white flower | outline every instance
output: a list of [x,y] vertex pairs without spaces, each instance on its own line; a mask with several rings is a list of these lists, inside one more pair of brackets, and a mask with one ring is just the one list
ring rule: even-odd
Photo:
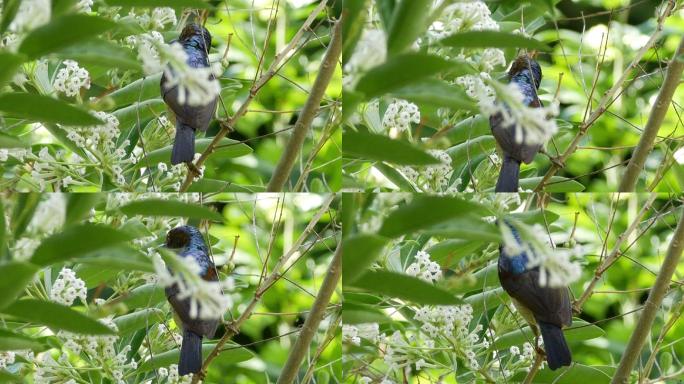
[[15,353],[10,351],[4,351],[0,352],[0,369],[4,369],[5,368],[9,365],[14,363],[15,359]]
[[161,7],[153,9],[150,21],[152,24],[151,29],[164,29],[165,24],[170,24],[174,25],[177,21],[176,15],[174,9],[169,7]]
[[359,346],[361,342],[361,338],[358,335],[358,328],[354,326],[346,324],[343,324],[342,333],[342,340],[345,342],[350,343],[354,345]]
[[430,256],[427,252],[419,251],[416,255],[416,262],[413,263],[407,268],[406,273],[412,276],[416,276],[428,282],[434,282],[442,277],[442,272],[439,264],[431,261]]
[[368,70],[385,62],[387,53],[386,50],[386,41],[385,32],[381,29],[365,29],[355,47],[353,54],[347,61],[344,66],[344,82],[346,87],[354,87],[361,76],[360,75]]
[[390,131],[390,135],[397,135],[397,134],[410,129],[412,123],[420,124],[420,112],[418,108],[415,104],[405,101],[406,100],[395,99],[388,107],[383,117],[382,122],[383,128],[388,131]]
[[91,8],[93,4],[93,0],[80,0],[76,7],[78,12],[86,13],[91,12]]
[[24,0],[20,2],[18,11],[13,20],[10,24],[9,29],[12,32],[25,32],[31,30],[48,23],[50,21],[51,13],[51,0]]
[[471,1],[469,2],[460,2],[447,6],[435,22],[429,28],[427,37],[431,40],[438,40],[459,32],[474,30],[499,30],[499,25],[491,17],[491,12],[483,1]]
[[217,79],[213,77],[212,68],[208,67],[193,68],[186,64],[187,55],[180,44],[175,43],[168,46],[167,51],[169,59],[168,64],[164,69],[164,73],[166,77],[165,87],[169,87],[178,86],[178,103],[193,106],[198,106],[205,105],[213,101],[217,97],[220,92],[220,86]]
[[54,282],[50,294],[50,299],[55,302],[68,306],[72,305],[76,298],[80,298],[83,303],[86,303],[87,293],[87,289],[84,281],[78,278],[73,270],[66,267],[63,267],[59,274],[58,278]]
[[65,67],[59,70],[55,79],[53,86],[57,91],[65,94],[66,96],[71,97],[78,95],[81,88],[90,89],[90,79],[88,71],[83,68],[79,67],[77,62],[72,60],[64,60]]
[[27,232],[34,234],[50,234],[61,228],[65,222],[66,212],[66,195],[59,193],[52,193],[47,195],[47,198],[39,204],[27,228]]

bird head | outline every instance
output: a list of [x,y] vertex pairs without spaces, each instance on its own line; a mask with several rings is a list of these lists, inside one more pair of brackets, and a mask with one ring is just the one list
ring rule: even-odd
[[204,241],[201,232],[195,227],[186,225],[171,229],[167,234],[165,245],[167,248],[174,249],[180,249],[188,247],[191,243],[195,242],[204,245]]
[[186,25],[179,36],[179,40],[182,44],[193,43],[202,51],[208,52],[211,45],[211,35],[207,29],[200,25],[195,23],[191,23]]
[[542,73],[541,68],[537,61],[535,60],[527,54],[519,55],[512,64],[508,74],[510,79],[513,79],[517,77],[526,77],[529,81],[534,83],[535,86],[538,90],[542,77]]
[[[516,254],[510,254],[507,250],[506,244],[501,244],[499,248],[500,255],[499,258],[499,267],[514,274],[519,274],[523,273],[527,270],[528,256],[526,251],[523,251]],[[510,231],[513,237],[512,239],[505,239],[504,241],[514,242],[513,246],[518,247],[522,245],[522,239],[517,229],[507,220],[503,219],[502,221],[497,220],[497,224],[506,226]]]

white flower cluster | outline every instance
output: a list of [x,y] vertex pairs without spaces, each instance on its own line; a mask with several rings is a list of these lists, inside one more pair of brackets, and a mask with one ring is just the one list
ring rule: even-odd
[[559,105],[557,101],[552,102],[549,106],[537,108],[530,107],[524,104],[524,96],[518,84],[513,82],[505,85],[500,84],[494,80],[489,83],[494,87],[501,102],[491,102],[488,98],[481,97],[478,102],[480,109],[484,115],[488,117],[497,114],[501,114],[503,121],[503,126],[515,127],[516,136],[515,139],[518,143],[524,142],[531,145],[538,144],[544,144],[557,132],[558,128],[553,117],[558,115],[559,111]]
[[68,306],[72,305],[76,298],[80,299],[82,303],[86,304],[87,294],[87,289],[84,281],[77,277],[75,272],[71,269],[66,267],[63,267],[53,285],[50,294],[50,299],[54,302]]
[[187,384],[191,383],[193,375],[191,374],[186,375],[182,376],[179,376],[178,371],[178,365],[172,363],[167,370],[167,368],[162,367],[157,370],[158,377],[163,379],[166,378],[165,383],[170,384]]
[[66,199],[64,195],[60,193],[52,193],[44,195],[44,200],[39,203],[29,223],[23,236],[16,241],[12,249],[12,253],[14,258],[19,261],[29,260],[44,238],[60,229],[64,225],[66,214]]
[[404,174],[405,177],[424,192],[430,192],[446,194],[458,193],[458,188],[461,183],[460,178],[450,185],[450,181],[453,174],[452,160],[449,154],[442,150],[432,149],[427,152],[434,157],[440,160],[439,164],[425,166],[419,168],[406,166],[400,167],[400,171]]
[[468,2],[459,2],[446,7],[439,18],[429,27],[428,36],[431,40],[438,40],[456,33],[469,30],[499,30],[499,25],[491,17],[491,12],[485,3],[481,1],[472,1]]
[[[126,345],[117,353],[115,347],[119,337],[115,335],[87,335],[79,334],[63,331],[59,331],[57,337],[64,341],[64,347],[78,354],[84,353],[89,361],[102,370],[110,377],[120,384],[125,383],[124,379],[124,369],[137,369],[137,364],[134,360],[128,361],[127,356],[131,349],[131,345]],[[114,331],[118,331],[118,328],[110,318],[99,319],[99,321]]]
[[343,342],[349,343],[358,346],[361,344],[361,339],[366,339],[373,343],[377,341],[380,334],[379,331],[379,325],[376,323],[363,323],[361,324],[351,325],[347,324],[343,324],[342,335]]
[[33,374],[33,382],[36,384],[52,384],[56,383],[73,384],[77,384],[74,377],[80,377],[79,373],[73,365],[69,361],[69,359],[66,353],[62,354],[56,362],[50,353],[42,353],[33,360],[35,366],[35,370]]
[[399,99],[395,99],[389,105],[383,116],[382,125],[385,130],[390,131],[390,136],[395,136],[404,131],[410,130],[411,123],[420,123],[420,111],[416,105],[407,101]]
[[[167,252],[164,260],[157,252],[152,257],[156,273],[162,286],[167,287],[177,284],[179,292],[177,297],[181,300],[190,298],[190,318],[211,319],[222,318],[226,310],[232,304],[230,296],[222,294],[224,289],[229,291],[233,289],[233,282],[230,278],[219,282],[206,281],[200,277],[201,267],[192,257],[181,257]],[[168,263],[173,273],[169,272],[164,262]]]
[[67,97],[72,97],[80,94],[80,88],[90,89],[90,78],[87,70],[79,66],[77,62],[72,60],[65,60],[64,63],[65,67],[59,70],[52,86],[59,92],[63,92]]
[[10,351],[3,351],[1,352],[0,353],[0,369],[4,369],[9,365],[13,364],[15,360],[15,353]]
[[418,251],[415,257],[416,261],[414,262],[407,268],[406,273],[412,276],[415,276],[432,283],[438,280],[442,277],[442,273],[440,265],[438,263],[431,261],[430,254],[424,251]]
[[93,4],[93,0],[80,0],[76,6],[76,8],[78,12],[87,13],[91,12],[93,10],[91,8]]
[[177,22],[177,18],[174,9],[169,7],[157,7],[152,10],[151,14],[146,10],[139,14],[132,10],[129,12],[129,16],[134,18],[139,25],[146,29],[157,30],[163,30],[166,24],[175,25]]
[[158,47],[164,44],[163,36],[158,31],[150,31],[150,32],[135,36],[128,36],[126,40],[128,44],[138,49],[138,59],[140,59],[142,63],[144,72],[147,74],[159,73],[163,68]]
[[581,248],[569,249],[561,249],[549,244],[547,232],[541,225],[537,224],[530,228],[523,224],[517,222],[515,227],[518,231],[521,240],[517,239],[512,230],[504,221],[500,219],[499,226],[502,235],[504,251],[510,256],[514,256],[526,253],[528,259],[527,268],[533,268],[538,266],[540,270],[539,281],[540,286],[559,287],[565,287],[581,278],[581,268],[578,263],[571,261],[571,257],[582,254]]
[[20,2],[18,11],[9,26],[9,31],[17,33],[22,33],[36,28],[48,23],[51,17],[51,0],[24,0]]
[[3,148],[1,149],[0,150],[0,162],[4,162],[8,161],[10,156],[11,156],[20,161],[20,162],[23,161],[28,152],[26,149]]
[[362,34],[356,45],[353,53],[350,59],[344,64],[344,74],[343,81],[345,87],[354,87],[363,73],[374,67],[379,65],[385,62],[387,53],[386,48],[386,39],[385,32],[381,29],[365,29]]

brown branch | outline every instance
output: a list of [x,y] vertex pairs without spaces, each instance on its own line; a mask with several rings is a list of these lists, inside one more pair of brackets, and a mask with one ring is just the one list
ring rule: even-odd
[[[309,16],[287,46],[280,52],[275,57],[268,70],[259,77],[253,84],[249,91],[248,96],[232,117],[219,121],[221,129],[213,139],[197,161],[193,166],[199,170],[202,165],[214,151],[221,140],[230,132],[241,117],[246,114],[249,106],[260,90],[269,80],[275,76],[285,58],[291,58],[290,54],[301,39],[305,31],[308,30],[318,15],[326,6],[327,0],[322,0]],[[195,175],[189,171],[179,191],[185,193],[192,183]]]
[[669,287],[671,279],[675,271],[684,249],[684,213],[683,213],[674,232],[665,258],[659,273],[646,301],[635,328],[613,378],[611,383],[616,384],[621,383],[628,383],[631,371],[650,332],[658,310]]
[[317,296],[313,304],[310,314],[306,319],[295,344],[291,349],[288,359],[278,379],[277,384],[290,384],[294,382],[305,355],[308,351],[309,347],[318,327],[324,316],[328,305],[341,277],[342,269],[341,261],[342,259],[342,244],[341,241],[338,245],[328,270]]
[[646,125],[641,136],[638,144],[627,166],[619,187],[618,191],[623,192],[629,192],[634,191],[638,178],[644,166],[648,154],[652,151],[656,137],[668,110],[674,93],[679,84],[682,73],[684,69],[684,60],[680,58],[684,53],[684,37],[682,37],[678,48],[674,54],[672,60],[668,66],[666,75]]
[[534,378],[539,370],[541,366],[541,364],[543,360],[543,356],[538,352],[536,352],[534,364],[533,365],[528,373],[525,378],[523,384],[529,384],[533,383]]
[[542,191],[547,182],[563,167],[560,165],[565,164],[568,157],[574,153],[582,139],[586,135],[588,130],[615,100],[615,94],[622,88],[628,77],[635,68],[646,53],[655,43],[660,36],[663,28],[663,24],[665,20],[670,14],[675,4],[675,0],[669,0],[660,16],[658,17],[656,29],[644,46],[640,48],[632,61],[622,74],[622,75],[606,93],[601,98],[597,107],[590,115],[587,120],[583,121],[579,127],[579,131],[563,153],[556,161],[552,163],[549,169],[535,189],[535,191]]

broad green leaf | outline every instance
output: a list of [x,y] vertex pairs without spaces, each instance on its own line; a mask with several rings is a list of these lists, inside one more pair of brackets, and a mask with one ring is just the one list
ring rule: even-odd
[[2,18],[0,22],[0,35],[6,31],[10,24],[14,19],[21,3],[21,0],[6,0],[3,2],[2,15],[1,13]]
[[471,305],[474,311],[478,313],[485,310],[489,310],[497,307],[503,303],[507,303],[511,298],[503,291],[503,288],[496,288],[479,293],[464,298],[464,302]]
[[378,234],[389,237],[396,237],[429,227],[469,213],[482,213],[484,208],[478,204],[466,200],[459,197],[445,197],[421,195],[415,195],[413,200],[409,203],[400,207],[389,214],[385,219]]
[[79,126],[98,125],[103,123],[100,120],[89,113],[66,102],[46,96],[19,92],[11,93],[0,94],[0,112],[6,116],[10,117],[50,123],[55,123],[73,126]]
[[75,333],[84,334],[112,334],[116,333],[103,324],[94,319],[89,317],[66,306],[51,302],[33,299],[23,299],[15,302],[7,308],[0,310],[0,312],[36,324],[44,325],[56,330],[63,330]]
[[397,98],[407,100],[417,104],[426,104],[436,108],[445,107],[451,108],[457,110],[462,110],[474,112],[478,112],[479,108],[474,100],[470,98],[460,86],[451,85],[441,80],[435,79],[423,79],[423,80],[396,90],[391,94]]
[[234,192],[253,193],[265,191],[265,187],[254,185],[240,185],[221,180],[202,178],[192,183],[187,192],[219,193],[222,192]]
[[31,258],[31,262],[38,265],[43,266],[87,255],[95,251],[132,240],[134,237],[122,231],[107,226],[90,224],[84,224],[70,227],[62,232],[53,235],[44,240],[36,250]]
[[19,148],[28,147],[29,145],[23,142],[19,139],[18,138],[5,133],[0,132],[0,148]]
[[201,0],[105,0],[108,5],[112,6],[135,7],[161,7],[184,8],[211,8],[212,6],[207,1]]
[[391,166],[382,162],[374,163],[374,167],[378,170],[389,180],[397,186],[400,191],[407,192],[419,192],[406,178],[405,176],[401,174],[398,170]]
[[150,118],[158,116],[164,111],[166,110],[166,106],[162,100],[158,98],[154,99],[145,100],[139,103],[135,103],[129,106],[117,110],[112,113],[119,121],[119,126],[122,130],[127,129],[136,124]]
[[92,208],[102,201],[106,197],[102,194],[98,193],[74,193],[67,195],[67,207],[65,224],[75,224],[80,222],[88,217]]
[[476,272],[472,278],[469,276],[459,279],[451,279],[447,281],[449,287],[449,291],[455,294],[465,293],[477,290],[481,290],[493,286],[500,286],[497,267],[497,263],[493,263]]
[[124,295],[124,303],[130,308],[138,308],[142,307],[146,308],[158,304],[166,299],[164,288],[155,283],[150,283],[135,288],[128,293]]
[[517,34],[505,32],[489,30],[481,30],[479,31],[469,31],[457,33],[440,40],[439,44],[453,47],[464,48],[485,48],[489,47],[502,48],[523,48],[534,49],[544,51],[552,50],[546,45],[534,39]]
[[150,258],[145,255],[140,251],[128,245],[119,245],[117,246],[101,249],[91,253],[86,256],[79,258],[79,263],[84,265],[97,266],[103,270],[110,269],[117,271],[133,271],[154,272],[154,268]]
[[0,200],[0,258],[4,258],[7,245],[6,239],[7,233],[7,226],[5,214],[5,208],[1,198]]
[[345,20],[342,26],[343,46],[342,56],[345,63],[349,60],[359,39],[362,34],[367,16],[367,8],[368,0],[347,0],[343,2],[343,11],[345,14]]
[[3,279],[0,279],[0,292],[3,292],[0,296],[0,309],[10,305],[15,299],[21,295],[28,284],[32,281],[33,277],[38,270],[38,268],[32,264],[21,262],[11,262],[9,263],[0,265],[0,275]]
[[206,207],[201,205],[183,202],[175,200],[147,199],[130,202],[118,209],[126,215],[131,216],[137,215],[165,217],[181,217],[197,219],[205,219],[222,222],[224,219],[221,214]]
[[12,79],[17,70],[20,66],[26,59],[23,55],[6,52],[0,52],[0,85]]
[[24,383],[26,378],[15,374],[13,374],[4,370],[0,370],[0,383]]
[[363,289],[369,292],[381,294],[391,297],[426,305],[445,305],[462,304],[461,300],[445,290],[418,278],[404,274],[382,270],[376,271],[369,271],[360,277],[350,286]]
[[[212,361],[219,366],[224,366],[238,363],[244,361],[249,360],[254,357],[254,353],[247,349],[234,343],[228,342],[223,347],[217,358]],[[177,364],[180,356],[180,349],[176,348],[156,355],[140,364],[137,370],[138,374],[162,367],[166,367],[172,364]],[[215,347],[216,343],[204,343],[202,346],[202,355],[207,356]]]
[[380,252],[384,247],[388,239],[376,235],[368,234],[358,234],[345,238],[343,245],[344,254],[343,261],[343,279],[345,284],[352,284],[360,276],[366,272],[371,265],[380,254]]
[[343,303],[342,318],[344,324],[380,323],[389,322],[392,320],[378,308],[370,305],[358,303],[351,303],[346,301]]
[[82,14],[68,14],[51,20],[48,24],[37,28],[30,32],[24,39],[19,48],[19,52],[27,55],[30,59],[34,59],[51,52],[55,52],[81,41],[94,37],[116,26],[116,24],[108,19],[102,17]]
[[362,93],[367,100],[389,93],[414,83],[420,80],[446,71],[453,72],[460,74],[466,74],[474,71],[470,66],[462,62],[453,61],[449,61],[436,56],[420,53],[409,53],[396,56],[390,59],[385,63],[371,69],[358,81],[355,91]]
[[[564,329],[564,334],[566,339],[569,343],[577,341],[582,341],[604,336],[606,332],[597,326],[580,319],[574,318],[572,326]],[[522,345],[525,341],[534,340],[534,335],[530,328],[526,325],[521,329],[517,329],[500,336],[495,339],[491,348],[499,350],[504,350],[509,348],[514,345]]]
[[[574,180],[559,176],[553,176],[546,184],[543,192],[558,193],[565,193],[580,192],[584,190],[584,186],[580,183]],[[534,177],[532,178],[527,178],[519,180],[519,186],[524,190],[533,190],[538,186],[542,179],[542,177]]]
[[545,225],[546,223],[550,224],[554,222],[559,219],[559,215],[556,213],[549,210],[535,209],[530,211],[510,213],[509,215],[525,223],[530,225],[534,224],[538,224]]
[[41,342],[22,333],[18,333],[5,329],[0,329],[0,351],[22,350],[29,349],[27,350],[41,351],[46,349],[46,346]]
[[42,195],[38,193],[23,193],[18,195],[18,198],[10,221],[11,225],[11,232],[16,240],[22,235],[29,224],[30,223],[37,206],[40,203]]
[[[578,383],[605,384],[609,384],[617,368],[616,366],[591,366],[575,363],[569,367],[560,369],[553,371],[547,367],[537,372],[534,378],[534,383],[545,384],[574,384]],[[511,377],[511,382],[522,382],[525,377],[525,373],[521,372]]]
[[58,58],[65,59],[70,59],[78,61],[82,65],[95,65],[107,68],[119,68],[122,70],[127,70],[142,71],[142,66],[131,49],[115,44],[108,40],[100,39],[90,39],[70,46],[55,53]]
[[449,268],[458,264],[461,259],[472,255],[484,245],[485,243],[479,240],[475,241],[468,239],[450,239],[439,242],[426,250],[431,256],[432,260],[437,262],[443,266]]
[[[244,156],[252,153],[252,148],[245,144],[232,139],[223,138],[212,153],[212,158],[235,158]],[[163,163],[170,164],[171,157],[172,145],[150,152],[135,165],[138,167],[155,167],[159,163]],[[204,152],[214,139],[209,137],[208,138],[196,139],[195,148],[196,153]]]
[[477,116],[470,117],[460,121],[448,130],[446,135],[451,143],[462,143],[469,139],[474,139],[480,136],[486,135],[490,135],[491,131],[488,119],[481,115],[475,115]]
[[449,148],[446,152],[452,157],[452,164],[458,165],[466,163],[479,155],[489,153],[495,149],[496,143],[494,137],[489,135],[485,135],[470,139],[469,139],[464,142]]
[[163,322],[165,319],[165,314],[161,309],[155,308],[146,308],[141,310],[118,317],[113,320],[117,327],[119,335],[123,336],[129,334],[147,326]]
[[381,161],[403,165],[426,165],[439,163],[439,161],[424,151],[404,141],[398,140],[394,140],[384,135],[380,135],[363,132],[346,131],[344,134],[343,146],[343,150],[345,157],[352,157],[362,159]]
[[472,213],[467,213],[445,221],[435,226],[425,229],[423,233],[435,236],[441,236],[454,239],[478,240],[484,242],[497,242],[501,241],[500,233],[498,229],[494,224],[483,221],[480,215]]
[[131,104],[135,102],[153,99],[158,99],[160,96],[160,81],[162,74],[161,72],[154,75],[144,77],[134,81],[124,87],[113,92],[108,95],[117,107]]
[[400,53],[415,42],[418,37],[424,33],[427,27],[427,19],[432,9],[433,0],[401,0],[395,7],[388,30],[387,36],[387,48],[388,54],[392,55]]

